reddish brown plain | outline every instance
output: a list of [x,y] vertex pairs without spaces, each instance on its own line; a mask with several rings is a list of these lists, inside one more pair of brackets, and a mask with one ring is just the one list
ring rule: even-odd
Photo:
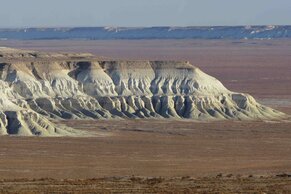
[[[219,173],[237,176],[274,176],[279,174],[291,172],[291,122],[224,122],[200,123],[189,121],[147,120],[115,120],[113,121],[67,121],[62,123],[84,130],[97,130],[109,135],[105,137],[91,138],[54,138],[20,137],[0,137],[0,178],[43,178],[47,177],[59,179],[64,178],[80,179],[85,178],[137,176],[150,177],[179,177],[186,176],[197,177],[201,176],[214,177]],[[262,103],[287,113],[291,114],[291,40],[268,40],[222,41],[210,40],[206,41],[198,40],[152,40],[148,41],[0,41],[0,45],[19,48],[44,51],[89,52],[109,58],[137,60],[141,59],[158,60],[188,60],[193,64],[199,67],[205,72],[216,77],[230,90],[249,93]]]

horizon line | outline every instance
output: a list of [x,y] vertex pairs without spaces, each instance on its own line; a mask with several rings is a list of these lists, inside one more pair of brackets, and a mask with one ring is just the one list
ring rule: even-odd
[[163,25],[157,26],[159,25],[147,26],[116,26],[112,25],[104,26],[30,26],[12,27],[0,27],[0,29],[23,29],[44,28],[48,29],[61,28],[130,28],[134,29],[141,28],[184,28],[206,27],[251,27],[270,26],[274,26],[278,27],[283,26],[291,26],[291,24],[256,24],[254,25],[188,25],[182,26],[184,25],[179,26],[175,25],[172,26],[168,25]]

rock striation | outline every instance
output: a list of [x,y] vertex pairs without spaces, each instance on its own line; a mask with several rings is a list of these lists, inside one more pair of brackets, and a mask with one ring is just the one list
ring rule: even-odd
[[56,126],[50,119],[100,119],[123,118],[167,118],[201,120],[211,120],[234,119],[238,120],[277,119],[284,118],[284,114],[256,102],[254,98],[249,95],[230,91],[217,79],[206,74],[188,62],[166,61],[125,61],[101,60],[88,54],[52,54],[17,50],[5,48],[0,48],[0,134],[35,135],[65,135],[77,133],[76,131]]

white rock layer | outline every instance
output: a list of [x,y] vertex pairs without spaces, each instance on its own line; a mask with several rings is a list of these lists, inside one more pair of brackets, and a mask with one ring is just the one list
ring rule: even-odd
[[199,120],[235,119],[241,120],[256,119],[281,119],[285,114],[259,104],[250,95],[232,92],[228,90],[216,79],[204,73],[199,69],[186,62],[156,61],[121,61],[75,60],[69,59],[64,61],[56,60],[42,60],[7,62],[0,62],[0,134],[37,135],[65,135],[77,133],[71,129],[63,129],[54,125],[48,118],[68,119],[87,118],[97,119],[106,118],[180,118]]

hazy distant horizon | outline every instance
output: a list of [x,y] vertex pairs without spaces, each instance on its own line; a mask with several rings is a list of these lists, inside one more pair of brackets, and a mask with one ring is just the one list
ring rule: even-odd
[[37,40],[68,39],[99,40],[118,39],[195,39],[268,39],[287,38],[291,38],[291,26],[278,26],[269,25],[265,26],[216,26],[194,27],[135,27],[80,27],[72,28],[68,27],[46,28],[6,28],[0,29],[0,40],[32,40],[39,39]]
[[27,29],[32,28],[30,29],[37,28],[44,28],[48,29],[61,28],[103,28],[132,28],[130,29],[139,28],[160,28],[164,27],[177,28],[188,28],[211,27],[244,27],[249,26],[253,27],[268,26],[291,26],[291,24],[255,24],[251,25],[247,24],[239,24],[237,25],[191,25],[187,26],[179,25],[181,26],[169,25],[165,25],[145,26],[113,26],[109,25],[91,26],[82,25],[76,26],[40,26],[42,25],[36,26],[8,26],[4,27],[0,26],[0,29]]
[[2,9],[0,13],[1,20],[0,23],[0,28],[18,28],[39,27],[43,28],[54,27],[85,27],[108,26],[120,26],[133,27],[138,26],[142,27],[163,26],[220,26],[275,25],[291,25],[291,0],[243,0],[238,1],[228,0],[221,0],[217,1],[209,0],[128,0],[119,1],[115,0],[88,0],[84,1],[72,0],[53,0],[49,1],[29,0],[24,1],[12,0],[8,1],[0,0]]
[[67,29],[78,28],[120,28],[124,29],[128,28],[129,29],[148,28],[197,28],[202,27],[200,28],[219,27],[244,27],[251,26],[249,27],[276,26],[291,26],[291,24],[285,24],[287,25],[282,24],[278,25],[274,24],[263,25],[257,24],[259,25],[212,25],[188,26],[146,26],[30,26],[12,27],[0,27],[0,29],[41,29],[41,28],[46,29],[54,29],[59,28],[64,29],[69,28]]

